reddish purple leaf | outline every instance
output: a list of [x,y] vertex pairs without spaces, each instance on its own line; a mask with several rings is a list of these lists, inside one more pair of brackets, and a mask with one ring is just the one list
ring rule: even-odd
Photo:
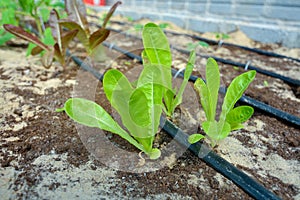
[[56,59],[57,59],[60,64],[64,66],[65,64],[65,57],[60,50],[59,45],[58,47],[58,43],[57,42],[54,46],[54,55]]
[[89,30],[89,26],[86,17],[86,9],[85,5],[82,0],[65,0],[65,3],[66,11],[70,20],[75,22],[79,24],[80,26],[86,33],[88,35],[90,34]]
[[70,30],[78,30],[77,37],[79,39],[86,49],[90,48],[89,47],[89,38],[88,40],[89,35],[87,35],[85,31],[82,29],[80,25],[79,25],[75,22],[74,22],[67,20],[60,20],[59,23],[60,24],[65,27],[69,29]]
[[25,31],[23,28],[9,24],[4,24],[3,27],[9,32],[25,40],[33,43],[37,45],[41,48],[49,52],[50,48],[39,40],[39,38]]
[[59,45],[59,46],[61,50],[61,34],[62,32],[60,24],[58,23],[59,17],[57,11],[54,9],[52,9],[50,13],[49,22],[50,28],[51,26],[52,34],[53,38],[56,40]]
[[80,31],[76,29],[76,30],[69,31],[63,34],[61,38],[62,44],[62,53],[64,54],[69,44],[77,34]]
[[42,58],[42,63],[44,67],[48,69],[49,68],[51,67],[53,60],[54,54],[54,50],[48,50],[50,51],[46,51]]
[[39,46],[34,47],[31,51],[31,55],[35,56],[36,55],[42,52],[44,49],[43,49]]
[[62,48],[60,48],[57,42],[54,46],[54,51],[55,57],[64,67],[65,63],[65,60],[66,50],[68,46],[68,45],[71,41],[76,35],[78,32],[78,30],[73,30],[64,34],[61,38],[61,44]]
[[92,50],[104,41],[109,35],[110,31],[106,29],[100,28],[102,29],[99,29],[92,34],[89,39],[90,49]]
[[107,14],[102,26],[104,28],[105,28],[109,20],[115,11],[118,6],[119,5],[123,3],[121,1],[117,1],[111,8]]

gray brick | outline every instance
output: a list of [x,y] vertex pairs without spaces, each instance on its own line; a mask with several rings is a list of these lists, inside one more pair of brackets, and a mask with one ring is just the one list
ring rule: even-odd
[[[121,5],[119,6],[121,7],[125,7],[134,6],[134,3],[136,2],[132,1],[123,1]],[[114,3],[110,4],[113,5],[113,4]]]
[[188,2],[189,4],[196,3],[207,3],[207,0],[187,0],[189,1],[185,1]]
[[133,20],[137,20],[141,19],[141,15],[137,12],[131,11],[122,11],[121,14],[125,17],[130,17],[128,16],[132,17]]
[[299,48],[300,46],[300,34],[299,30],[291,31],[285,30],[278,27],[274,27],[273,29],[267,29],[261,26],[260,27],[240,26],[240,30],[244,32],[249,37],[254,40],[255,40],[266,43],[278,43],[291,48]]
[[264,11],[263,8],[263,6],[259,5],[252,5],[238,4],[240,5],[236,5],[235,9],[235,13],[237,16],[241,16],[256,17],[262,16]]
[[193,30],[193,31],[204,32],[219,32],[226,33],[231,32],[237,30],[237,29],[236,25],[229,23],[228,23],[224,20],[217,21],[213,20],[208,20],[204,21],[201,19],[190,18],[189,20],[188,18],[188,27],[186,28]]
[[186,26],[186,19],[184,17],[176,15],[170,14],[167,14],[163,15],[163,16],[162,20],[167,21],[169,21],[173,23],[178,26],[183,27],[185,28]]
[[265,1],[261,0],[240,0],[236,1],[237,4],[241,4],[256,5],[264,5]]
[[265,10],[264,15],[269,18],[277,19],[288,20],[300,21],[300,7],[292,7],[274,6],[269,6],[265,8]]
[[234,12],[234,11],[231,4],[214,4],[212,5],[211,3],[209,10],[210,13],[218,15],[226,15],[233,14]]
[[185,8],[185,3],[186,5],[185,1],[180,1],[182,2],[172,2],[171,5],[171,9],[178,10],[179,11],[183,11]]
[[214,4],[217,3],[217,4],[222,3],[222,4],[226,3],[227,4],[231,4],[232,2],[232,0],[211,0],[210,2]]
[[168,2],[166,1],[158,1],[160,2],[156,2],[156,7],[158,11],[166,12],[166,11],[170,12],[170,7]]
[[[212,0],[189,0],[185,1],[179,0],[130,0],[124,2],[117,10],[117,14],[121,14],[125,16],[130,16],[135,20],[144,17],[153,20],[159,19],[172,22],[179,26],[196,31],[203,32],[228,32],[236,30],[238,28],[247,34],[250,38],[267,43],[281,43],[286,46],[293,47],[300,47],[300,0]],[[101,11],[110,9],[108,5],[107,7],[98,7],[97,9]],[[107,4],[112,4],[117,0],[106,0]]]
[[[155,5],[154,1],[143,1],[142,6],[148,9],[152,9],[151,10],[155,9]],[[137,4],[136,6],[138,6]]]
[[188,20],[188,25],[187,29],[188,29],[199,32],[214,32],[218,31],[219,27],[218,23],[209,21],[202,21],[197,19],[191,18],[189,19]]
[[134,0],[134,3],[136,7],[140,7],[143,6],[144,0]]
[[273,5],[277,6],[275,5],[284,6],[291,6],[293,7],[298,6],[299,8],[300,4],[300,1],[298,0],[267,0],[269,1],[265,4],[268,5]]
[[201,15],[201,13],[204,13],[206,9],[206,3],[192,3],[194,4],[189,3],[187,8],[190,13],[198,15]]
[[153,20],[162,20],[162,16],[157,14],[158,13],[151,13],[141,12],[140,14],[141,18],[147,18]]
[[243,25],[239,27],[241,31],[243,31],[249,37],[255,40],[260,41],[266,43],[281,43],[282,41],[282,37],[283,33],[281,30],[275,29],[269,29],[262,27],[264,26],[257,27],[245,26]]
[[290,32],[286,33],[286,37],[283,38],[282,45],[292,48],[299,48],[300,46],[300,36],[299,31],[293,31],[295,32]]
[[231,23],[229,23],[224,20],[224,22],[220,23],[219,26],[219,30],[218,32],[224,33],[228,33],[236,31],[238,29],[237,26]]

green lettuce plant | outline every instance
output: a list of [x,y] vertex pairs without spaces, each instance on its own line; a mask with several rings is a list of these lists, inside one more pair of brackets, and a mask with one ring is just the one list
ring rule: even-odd
[[142,37],[143,36],[144,49],[142,53],[143,63],[144,67],[137,80],[131,83],[124,74],[115,69],[110,69],[104,74],[103,83],[103,88],[107,98],[113,108],[117,111],[121,118],[122,124],[126,127],[126,131],[99,105],[91,101],[80,98],[72,98],[67,100],[63,108],[56,111],[65,111],[67,115],[75,121],[84,125],[92,127],[96,127],[114,133],[118,135],[143,152],[148,155],[150,159],[157,159],[161,154],[159,149],[153,147],[153,142],[159,127],[160,119],[163,110],[166,110],[165,102],[169,103],[168,110],[172,106],[178,105],[181,100],[182,93],[192,70],[193,63],[196,55],[192,52],[188,66],[188,73],[185,73],[185,80],[176,96],[172,87],[171,62],[171,56],[169,44],[163,32],[160,27],[152,23],[149,23],[144,26]]
[[[140,150],[148,155],[152,159],[157,159],[160,155],[160,150],[152,147],[155,135],[158,130],[160,117],[162,112],[163,86],[155,83],[155,79],[162,79],[160,72],[160,66],[155,64],[151,65],[143,65],[145,66],[138,79],[134,84],[130,83],[126,76],[116,69],[110,69],[104,74],[103,83],[104,92],[112,107],[118,112],[121,117],[122,122],[128,131],[128,132],[119,126],[117,122],[113,120],[111,116],[99,105],[91,101],[84,99],[74,98],[68,99],[63,108],[56,110],[59,111],[65,111],[67,115],[75,121],[87,126],[99,128],[116,134],[126,140]],[[153,48],[157,49],[154,45]]]
[[187,50],[188,50],[190,51],[195,49],[199,46],[203,46],[201,47],[208,48],[209,46],[209,44],[203,41],[198,41],[200,42],[192,43],[187,43]]
[[150,159],[157,159],[161,154],[159,149],[153,147],[153,143],[155,136],[158,131],[160,119],[163,110],[171,110],[181,102],[182,94],[193,68],[193,64],[195,61],[195,53],[192,53],[188,62],[184,80],[178,93],[175,96],[175,92],[172,88],[172,80],[171,67],[172,61],[170,47],[166,37],[160,27],[152,23],[148,23],[144,27],[142,35],[143,39],[144,49],[142,53],[143,63],[144,67],[137,80],[131,83],[122,72],[115,69],[110,69],[104,74],[103,83],[103,88],[107,98],[112,106],[118,113],[121,117],[122,124],[126,127],[127,130],[122,129],[101,106],[91,101],[80,98],[71,98],[65,103],[64,107],[56,111],[65,111],[67,115],[75,121],[84,125],[92,127],[96,127],[116,134],[123,138],[140,150],[149,156]]
[[216,32],[215,35],[216,39],[220,39],[223,40],[228,39],[231,37],[229,35],[224,33],[220,33]]
[[172,57],[169,43],[165,35],[159,26],[152,23],[148,23],[144,28],[142,35],[143,39],[144,51],[142,52],[143,64],[145,66],[152,65],[160,65],[159,72],[161,75],[162,79],[156,81],[161,81],[160,84],[164,86],[163,96],[164,98],[164,105],[163,109],[167,116],[172,117],[176,107],[181,104],[182,100],[182,96],[185,88],[192,73],[195,61],[196,55],[194,51],[191,51],[188,62],[185,69],[184,75],[184,79],[178,91],[174,88],[172,88],[172,74],[171,70],[172,62]]
[[[253,107],[247,106],[239,106],[234,108],[235,103],[242,97],[242,95],[249,85],[254,79],[257,71],[252,70],[244,73],[240,75],[233,79],[226,92],[222,106],[222,110],[218,120],[216,118],[216,110],[218,98],[218,93],[220,86],[220,75],[218,65],[216,61],[212,58],[209,58],[207,62],[206,69],[206,84],[201,78],[197,79],[194,85],[195,89],[200,95],[200,101],[203,108],[206,116],[206,120],[202,124],[202,128],[211,142],[211,146],[213,147],[221,140],[227,137],[231,131],[240,129],[244,127],[242,123],[248,120],[252,115],[254,111]],[[188,139],[190,143],[195,143],[206,137],[200,134],[192,134]]]
[[154,79],[157,78],[155,70],[151,73],[142,72],[137,82],[135,88],[129,81],[124,74],[114,68],[105,73],[103,81],[103,87],[107,98],[112,106],[120,115],[123,125],[127,128],[128,132],[119,126],[117,122],[113,120],[109,114],[99,105],[86,99],[72,98],[67,101],[62,109],[58,109],[58,111],[65,111],[70,118],[77,122],[87,126],[99,128],[116,134],[126,140],[140,150],[148,155],[152,159],[157,159],[160,155],[160,150],[152,147],[155,136],[158,130],[160,117],[162,110],[162,98],[163,96],[161,86],[154,83]]
[[165,105],[164,110],[167,115],[168,116],[172,118],[176,107],[180,105],[182,103],[182,99],[184,91],[188,83],[190,77],[192,73],[196,57],[196,55],[194,51],[191,51],[190,56],[186,65],[183,80],[183,82],[182,82],[178,91],[174,87],[173,89],[167,88],[167,89],[164,94],[164,101]]
[[[137,31],[138,32],[143,30],[144,26],[145,25],[141,24],[137,23],[138,24],[134,24],[134,26],[133,26],[136,32]],[[159,23],[158,26],[163,30],[170,26],[170,24],[166,23]]]

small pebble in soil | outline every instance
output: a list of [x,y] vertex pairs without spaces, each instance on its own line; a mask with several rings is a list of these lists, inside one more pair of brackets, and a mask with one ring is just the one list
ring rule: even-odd
[[52,153],[52,155],[56,154],[56,152],[53,148],[50,152],[51,155]]

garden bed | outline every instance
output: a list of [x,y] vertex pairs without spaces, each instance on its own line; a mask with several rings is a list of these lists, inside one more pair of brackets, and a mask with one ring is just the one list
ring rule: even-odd
[[[64,114],[55,112],[56,108],[62,107],[65,101],[72,96],[80,96],[91,98],[104,107],[108,112],[112,112],[103,92],[101,83],[97,84],[95,96],[89,96],[89,90],[95,91],[93,87],[98,81],[89,73],[81,70],[73,62],[69,63],[65,71],[56,63],[49,69],[44,69],[37,58],[25,58],[26,48],[1,47],[0,52],[0,85],[3,95],[0,99],[1,103],[1,128],[0,143],[1,175],[0,192],[5,199],[102,199],[140,198],[157,199],[251,199],[248,195],[229,180],[221,175],[187,150],[180,156],[175,153],[165,156],[160,160],[164,165],[158,170],[140,173],[122,169],[118,170],[111,168],[98,157],[102,154],[92,155],[83,136],[79,136],[74,122]],[[256,180],[283,199],[300,199],[299,143],[300,139],[300,127],[289,123],[256,109],[254,115],[246,124],[244,129],[234,132],[219,145],[216,150],[219,155]],[[291,86],[280,80],[264,75],[258,74],[246,92],[247,95],[300,118],[299,86]],[[198,47],[198,53],[220,57],[246,63],[250,60],[253,65],[299,80],[300,74],[300,62],[269,57],[230,47],[209,46],[208,48]],[[129,73],[142,65],[126,56],[106,48],[107,60],[103,63],[94,66],[102,73],[109,68],[116,68]],[[300,49],[289,49],[276,45],[267,45],[251,41],[238,31],[230,35],[230,42],[281,53],[296,58],[300,56]],[[112,31],[108,42],[139,55],[142,49],[141,41]],[[227,86],[233,78],[244,71],[244,69],[219,63],[223,85]],[[203,121],[204,114],[196,100],[193,106],[199,106],[199,111],[192,113],[188,105],[182,105],[178,112],[188,112],[188,121]],[[167,34],[170,44],[183,49],[193,40],[187,37]],[[177,69],[184,67],[189,56],[173,50],[173,67]],[[126,150],[138,153],[132,146],[114,135],[104,133],[107,138]],[[206,59],[198,56],[194,76],[204,74]],[[131,34],[135,34],[135,30],[129,24],[125,25],[110,23],[111,28],[127,31]],[[173,139],[161,130],[156,143],[164,146]],[[171,24],[169,29],[181,33],[186,32]],[[84,54],[78,46],[76,55],[84,59]],[[184,96],[192,96],[193,92],[188,89]],[[123,165],[127,160],[121,160],[115,166]],[[107,152],[103,148],[104,154],[113,155],[113,152]],[[195,134],[182,127],[189,134]],[[126,21],[125,19],[115,18],[119,21]],[[186,124],[186,120],[178,125]]]

